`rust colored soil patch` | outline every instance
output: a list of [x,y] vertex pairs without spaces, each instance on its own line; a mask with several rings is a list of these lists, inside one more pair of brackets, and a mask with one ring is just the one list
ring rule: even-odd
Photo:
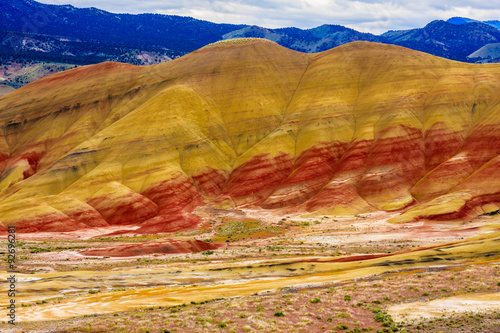
[[147,242],[135,244],[125,244],[81,251],[79,253],[88,256],[98,256],[125,257],[138,256],[163,253],[161,254],[182,253],[194,253],[207,250],[213,250],[221,247],[221,245],[209,243],[198,240],[175,240],[172,239],[158,242]]

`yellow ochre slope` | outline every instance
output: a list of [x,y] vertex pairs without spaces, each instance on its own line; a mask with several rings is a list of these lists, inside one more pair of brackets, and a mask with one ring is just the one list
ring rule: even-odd
[[248,207],[325,214],[353,214],[381,210],[402,212],[393,221],[409,221],[419,219],[458,219],[498,210],[500,202],[500,65],[460,63],[399,47],[366,42],[354,42],[317,54],[302,54],[261,39],[243,39],[215,43],[170,62],[152,66],[135,66],[109,62],[78,68],[48,76],[0,98],[0,228],[16,224],[19,232],[66,231],[97,226],[140,224],[139,232],[167,232],[195,226],[201,220],[191,212],[197,207],[206,205]]

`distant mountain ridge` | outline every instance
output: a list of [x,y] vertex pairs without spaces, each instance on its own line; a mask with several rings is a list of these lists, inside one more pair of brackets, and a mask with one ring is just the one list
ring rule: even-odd
[[0,29],[9,31],[53,36],[66,37],[89,42],[94,41],[121,46],[149,47],[154,46],[166,47],[181,54],[188,53],[205,45],[219,40],[222,34],[242,28],[244,25],[219,24],[187,17],[155,14],[116,14],[93,8],[79,8],[69,5],[49,5],[30,0],[12,0],[0,2]]
[[481,62],[485,63],[490,62],[500,62],[500,43],[490,43],[480,48],[480,49],[468,56],[469,59],[476,62]]
[[[433,21],[422,28],[387,32],[380,35],[360,32],[343,26],[326,24],[311,29],[289,28],[270,29],[256,26],[229,24],[220,24],[181,16],[154,14],[115,14],[95,8],[79,8],[69,5],[49,5],[30,0],[0,1],[0,64],[7,68],[6,63],[24,66],[24,62],[79,65],[97,63],[108,60],[140,65],[159,63],[173,59],[220,40],[244,37],[261,37],[297,51],[312,53],[324,51],[354,41],[367,41],[398,45],[449,59],[466,62],[499,62],[494,53],[476,52],[486,57],[468,57],[484,46],[500,42],[500,21],[479,21],[471,19],[455,17],[445,21]],[[11,71],[8,67],[0,78],[17,85],[27,84],[30,80],[8,77]]]
[[251,26],[243,28],[239,30],[233,31],[222,36],[223,39],[251,37],[264,38],[275,42],[281,45],[297,51],[311,53],[324,51],[353,41],[363,41],[382,42],[378,36],[368,33],[362,33],[352,29],[338,25],[325,25],[310,29],[289,28],[269,29],[256,26]]
[[486,44],[500,42],[500,30],[486,24],[479,22],[472,22],[460,25],[438,20],[431,22],[423,28],[399,31],[393,31],[385,33],[380,36],[385,43],[398,45],[425,52],[448,59],[469,62],[468,56]]
[[491,26],[497,29],[500,29],[500,21],[496,20],[480,21],[468,18],[460,17],[454,17],[447,20],[448,23],[451,23],[456,25],[460,25],[469,23],[474,22],[483,23]]
[[500,42],[500,31],[490,25],[475,21],[459,25],[439,20],[431,22],[422,28],[387,32],[379,36],[367,33],[362,33],[346,27],[331,25],[324,25],[311,29],[302,30],[296,28],[274,29],[268,29],[255,26],[247,27],[222,35],[224,39],[248,37],[257,37],[264,38],[274,41],[283,46],[302,52],[319,52],[354,41],[369,41],[402,46],[452,60],[471,62],[468,56],[487,44]]

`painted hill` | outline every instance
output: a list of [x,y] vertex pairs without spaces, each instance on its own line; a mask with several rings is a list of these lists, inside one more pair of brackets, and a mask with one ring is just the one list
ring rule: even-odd
[[300,53],[261,39],[242,39],[215,43],[170,62],[151,66],[136,66],[111,62],[81,67],[48,76],[0,98],[0,220],[3,226],[16,225],[19,232],[61,231],[98,226],[132,224],[141,226],[137,233],[166,232],[195,227],[201,219],[192,212],[199,207],[249,207],[272,210],[279,214],[290,212],[310,212],[314,214],[354,214],[379,210],[402,212],[394,221],[408,221],[416,219],[458,219],[498,210],[500,201],[499,158],[500,66],[494,64],[478,65],[455,62],[396,46],[365,42],[355,42],[317,54]]

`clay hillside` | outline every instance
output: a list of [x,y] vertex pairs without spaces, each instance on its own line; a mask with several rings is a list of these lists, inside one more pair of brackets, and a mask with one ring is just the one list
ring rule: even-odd
[[6,95],[0,101],[0,228],[16,224],[18,232],[65,231],[108,225],[142,225],[135,233],[168,232],[196,227],[202,220],[195,212],[202,207],[242,207],[272,210],[278,214],[297,213],[344,215],[380,211],[400,212],[391,222],[402,222],[420,219],[463,219],[498,210],[500,201],[500,65],[459,63],[400,47],[367,42],[354,42],[317,54],[299,53],[262,39],[239,39],[212,44],[173,61],[151,66],[136,66],[109,62],[76,68],[46,77]]

